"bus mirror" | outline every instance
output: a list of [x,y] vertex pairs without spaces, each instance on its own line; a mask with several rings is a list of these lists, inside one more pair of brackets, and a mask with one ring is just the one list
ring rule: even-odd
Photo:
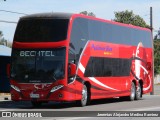
[[10,64],[7,64],[7,72],[6,70],[7,74],[7,75],[10,79]]
[[69,72],[69,77],[74,76],[76,73],[76,65],[72,63],[69,63],[69,70],[68,68]]

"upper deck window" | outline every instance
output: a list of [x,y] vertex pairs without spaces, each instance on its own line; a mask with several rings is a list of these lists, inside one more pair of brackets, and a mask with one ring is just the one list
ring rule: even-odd
[[42,19],[23,19],[19,21],[16,31],[15,35],[14,40],[20,42],[56,42],[64,40],[67,38],[67,34],[68,26],[69,19],[44,19],[40,18]]

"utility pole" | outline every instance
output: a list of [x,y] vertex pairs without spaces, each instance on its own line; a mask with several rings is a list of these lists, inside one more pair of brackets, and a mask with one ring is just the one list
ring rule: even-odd
[[[153,15],[152,17],[153,14],[152,7],[150,7],[150,27],[152,38],[153,39]],[[152,70],[153,68],[153,74],[152,72],[153,76],[152,89],[152,93],[151,91],[150,95],[154,95],[154,46],[152,46],[153,50],[153,56],[152,54],[153,62],[153,66]],[[155,41],[153,41],[153,42],[154,42]]]
[[[152,8],[151,6],[150,9],[150,28],[152,33],[153,33],[153,18],[152,13],[153,15]],[[154,34],[152,34],[152,35],[153,35]]]

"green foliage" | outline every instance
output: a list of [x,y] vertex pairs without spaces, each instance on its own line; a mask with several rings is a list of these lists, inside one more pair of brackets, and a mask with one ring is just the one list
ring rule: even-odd
[[84,15],[96,17],[96,15],[92,12],[91,12],[84,11],[80,12],[80,14],[84,14]]
[[0,31],[0,40],[2,39],[2,35],[3,37],[2,31]]
[[4,37],[3,39],[3,34],[1,30],[0,33],[0,44],[2,44]]
[[138,15],[136,15],[132,12],[134,11],[130,11],[126,10],[127,11],[115,12],[115,17],[114,21],[123,23],[127,24],[131,24],[137,26],[148,28],[150,28],[149,25],[147,25],[145,21],[142,19],[144,18],[142,18]]
[[154,40],[154,69],[155,75],[158,74],[160,74],[160,40],[156,39],[158,40]]
[[11,48],[12,47],[12,43],[11,42],[6,40],[3,36],[3,34],[1,30],[0,33],[0,45],[4,45]]

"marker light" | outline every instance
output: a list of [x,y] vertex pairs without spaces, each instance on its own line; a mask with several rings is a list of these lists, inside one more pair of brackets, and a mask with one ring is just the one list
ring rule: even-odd
[[11,89],[12,88],[18,92],[20,92],[20,89],[17,87],[13,85],[11,85]]
[[54,86],[51,90],[50,92],[54,92],[63,87],[63,85],[57,85],[59,86]]

